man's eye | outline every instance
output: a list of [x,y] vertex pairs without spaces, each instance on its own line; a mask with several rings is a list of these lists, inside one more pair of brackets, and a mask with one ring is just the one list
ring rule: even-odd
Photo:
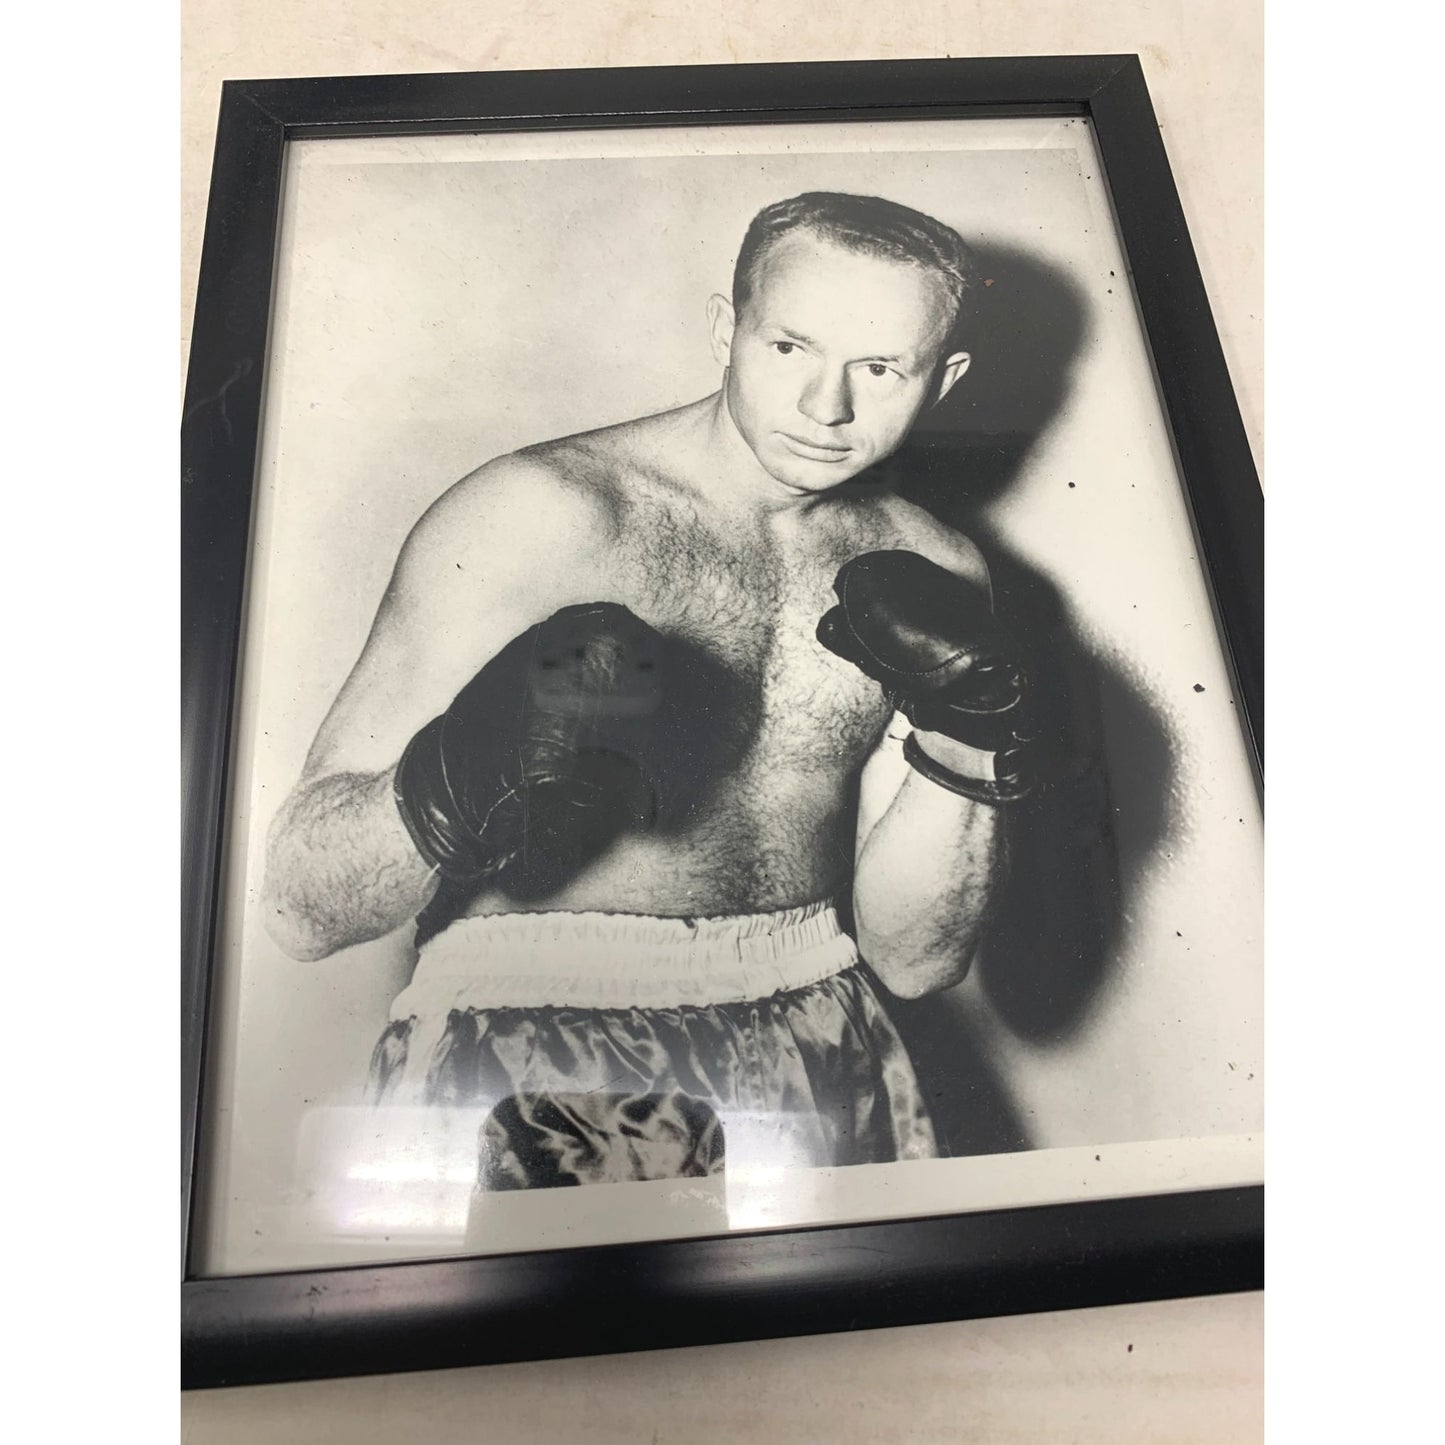
[[869,374],[875,377],[882,377],[889,374],[889,368],[883,364],[877,363],[873,363],[868,365]]
[[790,355],[795,349],[795,343],[787,341],[779,341],[772,344],[780,355]]

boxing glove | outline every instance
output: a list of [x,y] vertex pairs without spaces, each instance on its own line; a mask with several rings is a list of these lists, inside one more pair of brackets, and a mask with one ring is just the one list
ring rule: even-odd
[[843,564],[833,584],[839,602],[821,618],[816,632],[820,643],[879,683],[891,704],[919,730],[939,733],[967,745],[976,753],[976,777],[945,767],[927,754],[912,733],[905,742],[904,755],[913,767],[944,787],[984,803],[1009,803],[1029,797],[1034,784],[1029,753],[1033,729],[1029,719],[1027,680],[1015,646],[994,618],[985,592],[921,555],[903,549],[865,553]]
[[644,761],[660,694],[656,634],[624,607],[608,602],[565,608],[513,640],[461,690],[446,711],[423,726],[407,745],[394,775],[396,805],[420,854],[451,883],[475,884],[529,859],[552,872],[580,867],[626,830],[650,826],[657,801]]

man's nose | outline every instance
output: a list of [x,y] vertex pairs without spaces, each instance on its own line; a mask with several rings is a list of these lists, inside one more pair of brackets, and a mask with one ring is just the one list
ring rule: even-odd
[[800,412],[816,425],[830,427],[846,424],[853,419],[850,391],[845,373],[840,370],[820,372],[812,378],[800,397],[798,405]]

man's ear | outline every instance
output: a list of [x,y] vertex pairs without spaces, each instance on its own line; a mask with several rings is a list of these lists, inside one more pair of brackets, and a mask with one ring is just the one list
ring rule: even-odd
[[713,294],[707,304],[707,315],[713,356],[719,365],[726,367],[730,361],[730,351],[736,323],[735,313],[732,303],[721,294]]
[[971,362],[970,353],[958,352],[947,356],[940,367],[938,387],[934,400],[935,404],[941,401],[968,369]]

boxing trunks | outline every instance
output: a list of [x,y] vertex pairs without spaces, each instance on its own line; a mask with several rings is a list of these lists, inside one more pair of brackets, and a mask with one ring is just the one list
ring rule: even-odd
[[479,1188],[497,1190],[715,1175],[736,1164],[809,1167],[927,1158],[937,1154],[932,1126],[912,1065],[866,970],[828,902],[772,914],[697,920],[597,913],[518,913],[459,919],[423,946],[412,982],[398,995],[372,1060],[369,1091],[376,1104],[426,1104],[487,1110],[479,1138]]

